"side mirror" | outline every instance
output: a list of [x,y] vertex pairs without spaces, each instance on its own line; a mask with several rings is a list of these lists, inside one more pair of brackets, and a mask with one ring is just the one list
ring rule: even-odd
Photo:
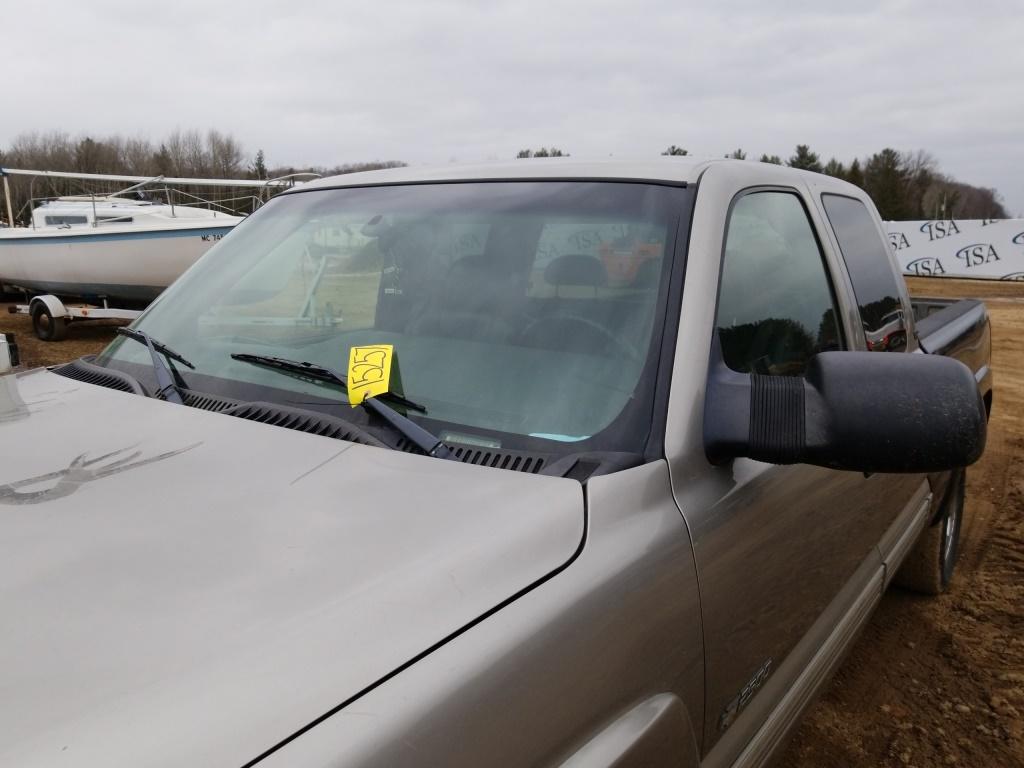
[[822,352],[811,359],[803,378],[736,373],[725,365],[716,333],[705,400],[703,432],[706,455],[716,465],[740,456],[775,464],[804,463],[844,470],[887,473],[921,473],[941,471],[971,465],[983,454],[986,438],[986,412],[973,375],[965,365],[951,358],[924,354],[880,354],[872,352]]

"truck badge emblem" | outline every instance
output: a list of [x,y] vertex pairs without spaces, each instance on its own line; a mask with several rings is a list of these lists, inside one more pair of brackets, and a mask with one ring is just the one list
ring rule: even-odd
[[728,703],[720,716],[718,725],[720,731],[724,731],[734,722],[736,718],[766,681],[772,670],[773,659],[769,658],[762,664],[736,697]]

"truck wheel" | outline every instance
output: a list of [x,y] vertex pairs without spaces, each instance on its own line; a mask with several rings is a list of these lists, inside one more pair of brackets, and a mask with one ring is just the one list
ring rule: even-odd
[[45,303],[41,301],[36,303],[31,312],[31,316],[34,332],[41,341],[59,341],[65,337],[66,329],[66,319],[62,317],[55,317]]
[[899,586],[928,595],[937,595],[946,590],[952,578],[959,551],[959,540],[965,500],[965,470],[958,470],[950,482],[950,487],[938,521],[926,528],[896,575],[894,580]]

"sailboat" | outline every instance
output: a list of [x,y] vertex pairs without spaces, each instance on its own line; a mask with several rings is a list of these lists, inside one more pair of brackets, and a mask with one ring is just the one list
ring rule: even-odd
[[[244,218],[228,210],[187,193],[174,194],[178,185],[259,189],[253,197],[258,205],[268,193],[290,185],[295,179],[251,180],[170,178],[67,173],[0,168],[6,200],[7,222],[14,222],[8,178],[14,175],[125,183],[133,185],[112,194],[64,196],[33,202],[30,226],[0,227],[0,284],[27,292],[128,302],[151,301]],[[159,196],[152,190],[161,187]]]

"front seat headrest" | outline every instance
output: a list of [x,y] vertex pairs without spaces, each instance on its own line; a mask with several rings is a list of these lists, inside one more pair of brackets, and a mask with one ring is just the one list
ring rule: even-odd
[[607,285],[607,273],[602,262],[595,257],[583,254],[564,254],[551,261],[545,270],[544,275],[545,282],[557,286],[576,286],[603,287]]

